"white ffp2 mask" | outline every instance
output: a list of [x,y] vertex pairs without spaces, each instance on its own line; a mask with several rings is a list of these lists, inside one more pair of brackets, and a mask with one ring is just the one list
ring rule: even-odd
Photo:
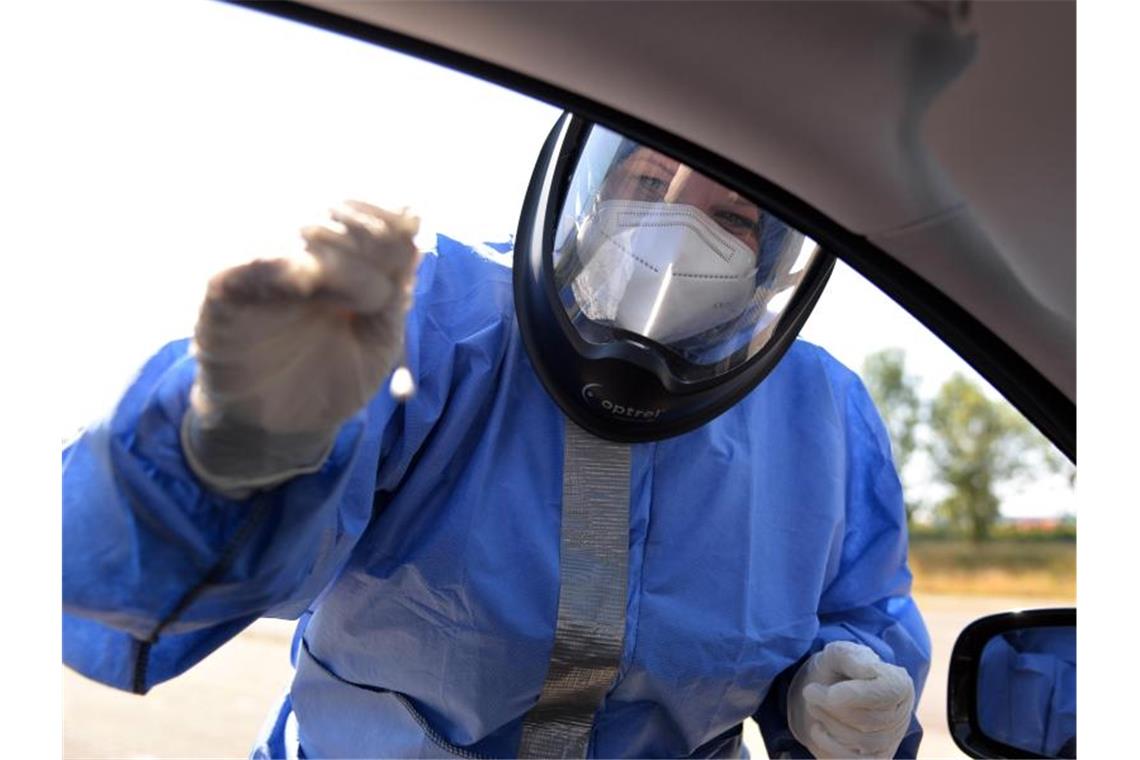
[[756,254],[696,207],[678,204],[625,201],[607,201],[599,203],[594,215],[582,225],[578,243],[583,269],[572,284],[573,292],[585,315],[593,321],[605,322],[662,343],[678,342],[735,318],[747,307],[756,290]]

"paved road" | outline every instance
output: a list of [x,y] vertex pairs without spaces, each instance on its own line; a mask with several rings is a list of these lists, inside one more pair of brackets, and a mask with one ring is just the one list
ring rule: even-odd
[[[143,698],[106,688],[64,669],[64,758],[244,758],[271,704],[286,687],[291,676],[287,655],[293,624],[282,621],[262,620],[176,681],[159,686]],[[984,597],[920,596],[918,600],[931,631],[935,659],[918,714],[927,731],[919,758],[965,758],[954,745],[945,728],[946,663],[955,638],[964,625],[979,616],[1010,609],[1049,606],[1071,606],[1073,601]],[[753,723],[749,722],[745,738],[754,757],[764,757],[763,745]]]

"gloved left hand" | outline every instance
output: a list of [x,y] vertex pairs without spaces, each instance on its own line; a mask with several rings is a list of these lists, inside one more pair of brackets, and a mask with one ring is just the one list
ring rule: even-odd
[[860,644],[839,641],[830,643],[807,661],[793,679],[788,696],[788,721],[792,735],[817,758],[892,757],[906,734],[914,705],[914,685],[906,669],[883,662],[870,648]]

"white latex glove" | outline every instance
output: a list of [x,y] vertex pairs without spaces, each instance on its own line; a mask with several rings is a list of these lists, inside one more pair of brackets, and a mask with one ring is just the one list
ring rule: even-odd
[[904,668],[885,663],[867,646],[850,642],[832,642],[806,662],[793,679],[788,696],[788,720],[792,735],[817,758],[892,757],[908,730],[914,705],[914,688],[912,680]]
[[319,469],[328,454],[340,426],[371,399],[402,354],[405,317],[409,309],[418,254],[413,242],[420,220],[404,212],[394,213],[355,200],[330,211],[331,221],[302,229],[304,250],[289,258],[259,260],[225,270],[211,279],[196,325],[193,348],[199,368],[182,428],[183,450],[192,469],[208,486],[227,495],[240,496],[252,489],[272,486],[297,475]]

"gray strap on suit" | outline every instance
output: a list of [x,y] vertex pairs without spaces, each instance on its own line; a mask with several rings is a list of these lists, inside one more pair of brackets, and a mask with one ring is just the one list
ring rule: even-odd
[[596,438],[566,419],[560,549],[560,588],[555,639],[548,671],[538,701],[525,717],[519,752],[520,758],[585,758],[596,713],[617,675],[624,641],[628,567],[631,446]]

